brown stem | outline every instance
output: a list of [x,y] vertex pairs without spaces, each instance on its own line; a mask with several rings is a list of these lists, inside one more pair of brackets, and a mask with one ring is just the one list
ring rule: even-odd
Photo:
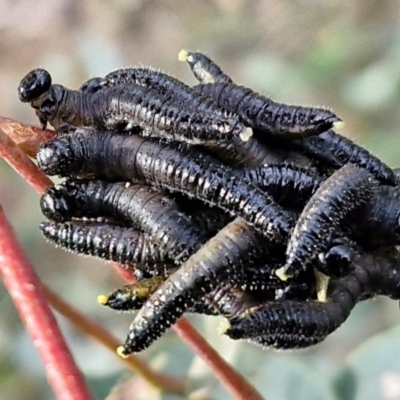
[[91,396],[83,378],[75,363],[58,327],[57,323],[47,303],[40,281],[31,266],[22,249],[19,245],[0,205],[0,271],[5,285],[12,298],[25,325],[41,357],[49,381],[57,398],[64,400],[90,400]]
[[[180,319],[174,326],[175,330],[190,347],[209,364],[229,392],[237,399],[263,400],[262,396],[250,384],[242,375],[237,372],[222,359],[185,319]],[[49,178],[32,163],[28,158],[7,136],[1,129],[0,123],[0,156],[3,156],[10,165],[40,193],[52,184]],[[127,281],[133,283],[132,274],[118,266],[117,270]],[[114,343],[112,347],[114,351],[119,343]],[[93,331],[95,338],[101,341]]]
[[[261,394],[238,372],[227,363],[206,341],[185,318],[182,318],[174,324],[173,329],[191,349],[205,361],[209,365],[225,388],[235,399],[246,400],[263,400]],[[113,263],[114,267],[117,271],[130,285],[136,281],[130,272],[117,264]]]
[[[70,321],[76,328],[100,343],[110,350],[116,355],[115,350],[120,344],[118,340],[102,327],[82,314],[77,310],[58,296],[54,291],[44,285],[44,290],[51,306]],[[183,396],[184,394],[184,384],[182,380],[162,374],[152,369],[143,361],[137,356],[131,355],[129,358],[123,359],[119,357],[117,358],[126,365],[130,369],[141,376],[151,384],[161,390]]]
[[0,156],[26,181],[33,186],[38,193],[42,193],[46,188],[53,185],[53,182],[41,171],[35,165],[7,135],[0,127]]

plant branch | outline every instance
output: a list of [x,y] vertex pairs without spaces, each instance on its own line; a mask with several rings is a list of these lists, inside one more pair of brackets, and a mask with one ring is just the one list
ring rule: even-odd
[[[62,299],[53,291],[44,284],[44,290],[51,306],[70,321],[76,328],[103,345],[116,354],[115,350],[120,344],[118,339],[111,335],[108,331],[98,324],[85,316],[76,309]],[[136,356],[132,356],[125,359],[117,358],[130,369],[144,378],[148,382],[158,389],[183,396],[184,394],[184,384],[182,380],[177,378],[171,377],[158,372],[150,368],[146,363]]]
[[[185,318],[180,318],[173,326],[174,330],[183,341],[199,356],[207,363],[214,372],[228,392],[236,399],[245,400],[261,400],[265,399],[261,395],[246,379],[246,378],[228,364],[207,342]],[[133,284],[135,280],[130,271],[123,268],[117,264],[113,263],[114,267],[117,271],[128,283]]]
[[18,243],[2,209],[0,205],[0,271],[5,285],[12,298],[27,329],[39,353],[44,365],[48,379],[58,399],[63,400],[90,400],[91,396],[83,378],[74,361],[45,298],[41,284],[38,278]]
[[[222,359],[219,355],[189,323],[185,319],[181,318],[174,326],[176,332],[197,354],[203,358],[214,371],[228,391],[237,399],[263,400],[262,396],[250,384],[245,378]],[[1,120],[0,123],[0,153],[12,167],[40,193],[52,184],[51,180],[31,162],[28,158],[7,136],[1,129]],[[128,282],[133,283],[134,279],[129,271],[117,266],[117,270],[124,278]],[[105,344],[102,339],[97,336],[95,331],[92,331],[94,337],[115,351],[118,344],[109,340],[109,346]],[[28,130],[30,126],[24,126]],[[53,307],[57,308],[56,303]],[[55,300],[54,297],[51,301]]]

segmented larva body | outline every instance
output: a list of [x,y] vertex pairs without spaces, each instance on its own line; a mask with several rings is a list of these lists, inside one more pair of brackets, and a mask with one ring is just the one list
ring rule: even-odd
[[53,220],[67,220],[73,217],[86,217],[111,216],[130,221],[137,228],[148,234],[154,242],[162,246],[176,263],[180,263],[200,247],[206,239],[206,235],[197,228],[191,219],[179,209],[178,205],[163,192],[142,184],[132,184],[105,182],[107,181],[68,181],[58,189],[54,188],[48,189],[42,197],[41,204],[44,215]]
[[287,275],[293,275],[299,270],[308,268],[313,265],[317,266],[316,262],[327,250],[335,232],[339,229],[342,222],[351,212],[364,205],[372,195],[373,184],[371,175],[365,170],[351,164],[347,164],[324,181],[308,202],[298,220],[289,241],[287,249],[287,259],[284,270]]
[[234,137],[228,142],[220,142],[216,144],[207,145],[207,149],[215,156],[226,164],[236,168],[241,167],[252,167],[261,166],[265,164],[279,164],[296,165],[302,167],[310,167],[314,164],[307,156],[297,151],[283,148],[281,144],[279,145],[271,141],[267,144],[261,141],[253,135],[248,141],[244,142],[239,138]]
[[188,63],[194,75],[199,82],[204,84],[209,83],[214,83],[218,82],[225,83],[232,83],[232,79],[222,71],[222,70],[215,62],[205,55],[199,52],[193,52],[182,50],[179,53],[178,58],[180,61]]
[[62,248],[75,253],[81,254],[119,263],[127,267],[135,267],[140,264],[152,271],[163,273],[167,266],[173,265],[173,260],[169,257],[168,252],[157,243],[154,242],[149,234],[132,228],[104,223],[83,221],[61,222],[48,221],[41,224],[40,229],[47,240]]
[[212,113],[216,115],[227,117],[228,112],[220,108],[213,100],[173,77],[167,74],[149,67],[134,67],[130,68],[125,68],[116,70],[108,74],[103,78],[92,78],[81,86],[80,90],[84,92],[91,93],[108,88],[124,84],[128,84],[132,83],[141,86],[157,91],[162,97],[189,108],[207,113]]
[[123,356],[145,349],[176,321],[180,316],[194,305],[197,300],[217,287],[221,283],[229,282],[235,276],[239,278],[243,277],[243,272],[248,265],[258,261],[264,250],[260,243],[260,237],[239,217],[229,224],[207,242],[194,254],[175,272],[166,280],[144,305],[130,326],[128,336],[124,344],[119,350],[119,354]]
[[212,84],[205,84],[196,86],[196,89],[215,100],[219,106],[228,111],[237,115],[244,124],[254,129],[263,131],[267,134],[281,136],[288,139],[297,139],[318,134],[332,128],[339,128],[344,124],[334,113],[326,109],[314,107],[291,106],[275,102],[259,94],[248,88],[231,83],[214,83]]
[[272,195],[276,202],[286,207],[297,208],[303,208],[305,204],[322,183],[322,179],[315,174],[306,170],[290,166],[283,165],[269,165],[260,167],[235,170],[234,175],[243,180],[256,186]]
[[275,243],[282,244],[293,225],[291,217],[269,196],[256,187],[238,179],[233,179],[229,169],[200,153],[194,153],[173,144],[162,144],[146,138],[92,132],[92,135],[77,135],[61,137],[42,145],[37,157],[39,165],[46,173],[66,175],[75,174],[90,174],[103,179],[117,179],[126,181],[134,179],[138,179],[156,187],[182,193],[192,198],[198,199],[209,205],[218,207],[234,216],[240,216]]
[[392,263],[380,255],[365,254],[358,257],[354,264],[354,268],[349,274],[337,281],[331,289],[326,302],[307,301],[309,302],[283,301],[267,302],[248,309],[240,315],[236,315],[230,319],[230,327],[225,333],[233,339],[251,339],[265,346],[271,346],[279,348],[288,348],[303,347],[314,344],[322,340],[339,327],[347,318],[357,302],[377,294],[392,294],[394,298],[398,298],[400,292],[398,288],[398,280],[400,275],[399,262]]
[[397,185],[397,179],[393,171],[384,163],[365,149],[355,143],[349,139],[338,134],[331,130],[319,134],[320,135],[292,142],[308,155],[336,168],[341,167],[347,163],[351,163],[363,168],[368,171],[381,182],[390,185]]
[[[169,140],[178,140],[193,144],[201,144],[214,143],[221,140],[227,140],[234,135],[245,141],[252,137],[252,130],[244,126],[236,117],[217,115],[184,105],[163,96],[151,87],[146,87],[131,83],[120,84],[96,91],[91,84],[86,85],[91,89],[85,92],[69,90],[60,85],[51,85],[51,77],[46,70],[34,70],[22,79],[19,89],[20,99],[25,102],[29,101],[36,110],[42,125],[49,121],[57,131],[65,131],[70,126],[105,126],[113,129],[118,128],[123,124],[130,126],[138,126],[144,130]],[[92,80],[94,86],[97,80]]]
[[364,247],[372,250],[384,246],[400,245],[400,186],[393,186],[381,185],[373,187],[373,194],[367,203],[352,215],[348,222],[356,238],[362,243]]

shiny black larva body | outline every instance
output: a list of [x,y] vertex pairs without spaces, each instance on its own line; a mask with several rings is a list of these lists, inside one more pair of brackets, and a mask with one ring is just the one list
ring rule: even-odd
[[149,138],[93,132],[89,135],[77,135],[59,137],[43,145],[39,150],[37,157],[39,165],[46,173],[66,176],[79,174],[92,176],[101,179],[124,180],[122,181],[140,180],[152,186],[184,194],[190,198],[198,199],[212,206],[218,207],[234,216],[240,216],[270,239],[281,245],[286,239],[293,224],[291,216],[268,195],[256,187],[232,176],[230,169],[219,163],[214,159],[201,153],[193,153],[186,148],[175,144],[164,144]]
[[311,157],[329,165],[333,168],[339,168],[349,163],[354,164],[369,171],[373,176],[384,184],[393,185],[398,184],[398,180],[392,169],[368,151],[347,138],[331,130],[329,130],[319,135],[291,142],[291,145]]
[[255,92],[251,89],[231,83],[210,83],[196,86],[196,89],[211,98],[215,100],[220,107],[238,116],[245,125],[257,130],[261,131],[266,135],[275,135],[284,137],[286,139],[296,139],[319,134],[338,125],[342,122],[333,112],[322,108],[291,106],[275,102]]
[[[21,101],[31,103],[44,127],[48,121],[56,128],[59,138],[41,147],[38,154],[39,166],[49,174],[59,174],[73,179],[47,192],[42,199],[43,212],[51,220],[41,225],[42,232],[54,243],[74,252],[123,263],[134,272],[139,282],[109,296],[99,296],[99,303],[125,310],[140,309],[131,326],[125,345],[117,351],[122,356],[146,348],[178,318],[187,312],[226,316],[232,325],[227,334],[235,339],[243,339],[264,347],[287,348],[308,347],[321,341],[345,320],[357,301],[380,293],[398,300],[400,293],[399,257],[390,252],[382,254],[383,247],[400,244],[400,189],[395,172],[365,150],[329,129],[343,125],[337,116],[324,108],[295,107],[275,103],[249,89],[235,85],[212,60],[200,53],[183,52],[180,56],[191,65],[202,84],[193,88],[168,75],[150,68],[119,69],[101,78],[92,78],[76,92],[52,83],[50,73],[40,69],[32,71],[21,82],[18,91]],[[324,275],[331,276],[328,292]]]
[[123,346],[123,354],[140,351],[148,347],[151,343],[165,332],[174,322],[196,303],[203,296],[217,288],[219,283],[224,282],[235,283],[243,279],[244,271],[249,264],[258,263],[267,250],[260,235],[243,220],[241,218],[237,218],[225,227],[216,235],[204,244],[201,249],[194,254],[175,272],[165,281],[143,306],[130,326],[127,338]]
[[206,234],[196,226],[191,218],[181,211],[178,204],[163,192],[143,184],[127,184],[119,182],[112,182],[91,180],[89,181],[68,181],[56,188],[50,188],[43,195],[41,199],[42,212],[51,220],[62,221],[69,220],[73,217],[114,217],[128,221],[136,228],[148,234],[152,239],[166,250],[172,259],[178,264],[199,248],[206,239]]
[[[147,134],[152,133],[168,140],[177,140],[192,144],[206,144],[226,140],[233,136],[242,137],[246,140],[251,136],[251,131],[240,123],[236,117],[216,115],[177,103],[176,101],[163,96],[153,88],[131,83],[120,84],[99,90],[90,90],[86,92],[70,90],[60,85],[50,85],[42,75],[46,72],[46,77],[50,77],[46,70],[33,70],[21,82],[19,92],[21,101],[29,101],[38,114],[43,125],[46,120],[58,131],[67,131],[70,126],[97,126],[117,130],[123,127],[139,127]],[[39,91],[42,84],[42,93]]]
[[149,88],[159,93],[162,97],[181,105],[200,111],[212,113],[224,117],[228,117],[229,113],[222,109],[210,98],[200,93],[184,83],[173,77],[161,71],[148,67],[133,67],[131,68],[124,68],[115,70],[108,74],[103,78],[93,78],[83,84],[79,90],[85,93],[93,93],[104,89],[126,84],[133,84]]
[[286,264],[284,268],[286,275],[293,275],[298,271],[316,265],[319,255],[326,252],[336,232],[340,229],[340,225],[353,211],[367,203],[372,194],[372,177],[368,172],[349,163],[330,176],[319,188],[311,198],[303,210],[298,220],[288,243]]
[[59,222],[52,221],[44,222],[40,225],[40,229],[47,240],[64,249],[75,253],[90,256],[109,261],[117,262],[127,268],[141,273],[145,272],[147,276],[165,274],[168,269],[174,264],[174,260],[169,256],[168,251],[153,240],[150,234],[144,232],[134,228],[101,222],[91,221],[75,221]]
[[[347,318],[358,301],[367,299],[375,295],[386,295],[394,299],[400,299],[400,262],[397,250],[393,248],[388,253],[364,254],[358,256],[353,265],[353,270],[347,275],[332,283],[326,302],[301,302],[289,300],[273,302],[269,301],[251,308],[240,314],[230,318],[230,327],[225,333],[233,339],[255,339],[259,344],[281,348],[306,347],[321,341],[340,326]],[[282,325],[281,321],[286,321]]]

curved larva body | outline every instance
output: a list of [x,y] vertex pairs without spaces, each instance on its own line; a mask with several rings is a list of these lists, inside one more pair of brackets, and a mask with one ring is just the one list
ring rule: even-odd
[[146,270],[146,273],[150,274],[154,272],[158,274],[164,273],[167,267],[174,263],[169,256],[167,251],[154,242],[149,234],[132,228],[104,223],[83,221],[61,222],[48,221],[41,224],[40,229],[45,237],[51,242],[58,246],[75,253],[81,254],[119,263],[129,268]]
[[297,146],[308,155],[336,168],[341,167],[348,163],[354,164],[367,170],[377,179],[383,183],[393,185],[397,184],[397,179],[393,171],[384,163],[368,151],[347,138],[338,134],[330,130],[320,134],[320,135],[293,142]]
[[277,103],[259,94],[248,88],[231,83],[213,83],[213,84],[196,85],[196,89],[215,100],[220,107],[238,116],[245,125],[264,132],[271,135],[280,135],[285,138],[294,139],[318,134],[339,125],[343,123],[334,113],[326,109],[310,107],[293,106]]
[[194,254],[174,273],[166,280],[144,305],[130,327],[128,336],[123,347],[123,354],[127,354],[145,349],[182,315],[195,304],[196,300],[215,289],[220,282],[233,281],[235,276],[239,279],[243,276],[243,272],[247,265],[256,262],[262,255],[264,249],[260,245],[260,236],[239,217],[229,224],[216,235],[204,244],[201,249]]
[[311,198],[300,215],[288,244],[287,251],[287,260],[284,269],[288,275],[296,274],[296,271],[307,268],[314,265],[320,254],[324,254],[327,250],[336,231],[340,229],[340,224],[350,213],[364,205],[372,195],[373,184],[371,175],[366,171],[351,164],[347,164],[324,181]]
[[189,52],[182,49],[178,57],[180,61],[187,62],[189,65],[191,70],[198,81],[202,84],[219,82],[224,83],[232,83],[232,79],[222,71],[222,70],[215,62],[205,55],[199,52]]
[[134,184],[116,183],[101,181],[70,181],[59,187],[59,189],[53,188],[48,189],[42,197],[41,202],[43,213],[49,218],[55,220],[67,220],[73,217],[90,217],[109,216],[128,221],[136,227],[149,235],[153,241],[163,247],[168,253],[169,257],[177,263],[181,262],[200,247],[206,241],[206,235],[193,223],[192,219],[180,210],[178,205],[163,192],[142,184]]
[[39,166],[49,174],[90,174],[103,179],[118,179],[126,181],[138,179],[156,187],[182,193],[189,197],[199,199],[212,206],[216,206],[235,216],[241,216],[271,240],[280,245],[286,238],[293,224],[289,215],[266,194],[256,187],[238,179],[233,179],[229,169],[200,153],[193,153],[184,148],[170,144],[163,144],[135,136],[110,135],[94,132],[90,135],[79,135],[60,137],[42,146],[38,153]]
[[283,301],[267,302],[248,309],[240,315],[236,315],[230,319],[230,327],[225,333],[233,339],[248,339],[264,346],[284,349],[288,348],[305,347],[315,344],[324,339],[341,325],[347,318],[357,302],[375,295],[383,294],[398,299],[400,294],[398,282],[400,275],[398,252],[397,259],[391,260],[379,253],[375,255],[369,254],[360,255],[354,263],[354,268],[349,274],[337,281],[331,289],[326,302],[307,301],[309,302]]

